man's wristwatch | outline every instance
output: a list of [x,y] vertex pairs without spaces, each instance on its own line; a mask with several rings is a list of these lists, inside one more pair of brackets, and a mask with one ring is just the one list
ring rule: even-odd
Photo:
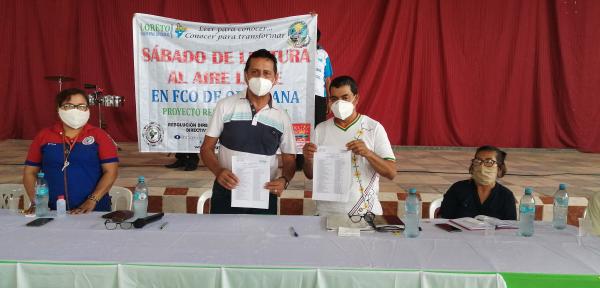
[[285,180],[284,189],[287,189],[288,186],[290,181],[284,176],[282,176],[277,179],[283,179]]

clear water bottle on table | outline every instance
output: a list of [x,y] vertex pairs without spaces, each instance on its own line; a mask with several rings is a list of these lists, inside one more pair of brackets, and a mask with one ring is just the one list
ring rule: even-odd
[[556,229],[561,230],[565,228],[567,223],[568,207],[569,197],[566,188],[566,184],[561,183],[558,190],[554,193],[553,216],[553,227]]
[[133,197],[133,201],[134,219],[146,217],[147,216],[148,198],[148,189],[146,185],[144,176],[138,176],[138,183],[135,189]]
[[49,191],[47,182],[44,177],[46,175],[42,172],[37,173],[37,178],[35,188],[35,196],[36,214],[35,212],[36,217],[44,217],[48,216],[49,212],[49,208],[48,204],[49,200]]
[[405,228],[404,233],[405,237],[409,238],[413,238],[418,237],[419,233],[420,211],[420,202],[417,196],[415,188],[410,188],[408,196],[405,202]]
[[56,202],[56,209],[57,217],[64,217],[66,214],[66,201],[64,197],[64,195],[60,195],[59,194],[58,199]]
[[535,200],[532,195],[533,191],[530,187],[525,188],[525,193],[521,199],[519,207],[519,235],[526,237],[531,237],[534,233],[534,229],[535,207]]

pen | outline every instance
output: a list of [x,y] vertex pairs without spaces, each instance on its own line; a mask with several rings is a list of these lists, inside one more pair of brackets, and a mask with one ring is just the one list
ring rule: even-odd
[[293,226],[289,226],[291,227],[289,229],[292,235],[292,236],[297,237],[299,236],[297,232],[295,230]]
[[159,228],[161,231],[166,225],[167,227],[168,222],[164,222]]

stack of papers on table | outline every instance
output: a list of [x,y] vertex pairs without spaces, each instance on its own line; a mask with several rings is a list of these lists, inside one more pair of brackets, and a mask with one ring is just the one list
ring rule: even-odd
[[496,218],[483,215],[479,215],[474,218],[470,217],[466,217],[454,219],[451,219],[449,222],[457,225],[465,229],[470,230],[475,230],[498,229],[518,229],[518,225],[510,222],[501,220]]
[[493,225],[476,219],[471,217],[464,217],[462,218],[452,219],[448,222],[455,224],[461,227],[462,228],[469,230],[480,230],[493,229],[494,227]]
[[497,218],[484,215],[479,215],[474,218],[476,219],[482,221],[495,226],[497,230],[498,229],[518,229],[518,223],[515,221],[501,220]]

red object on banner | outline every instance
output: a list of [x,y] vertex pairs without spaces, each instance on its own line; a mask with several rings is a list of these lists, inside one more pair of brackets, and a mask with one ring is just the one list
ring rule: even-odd
[[293,126],[296,142],[297,153],[300,154],[305,144],[310,142],[311,128],[311,127],[310,123],[293,123],[292,126]]

